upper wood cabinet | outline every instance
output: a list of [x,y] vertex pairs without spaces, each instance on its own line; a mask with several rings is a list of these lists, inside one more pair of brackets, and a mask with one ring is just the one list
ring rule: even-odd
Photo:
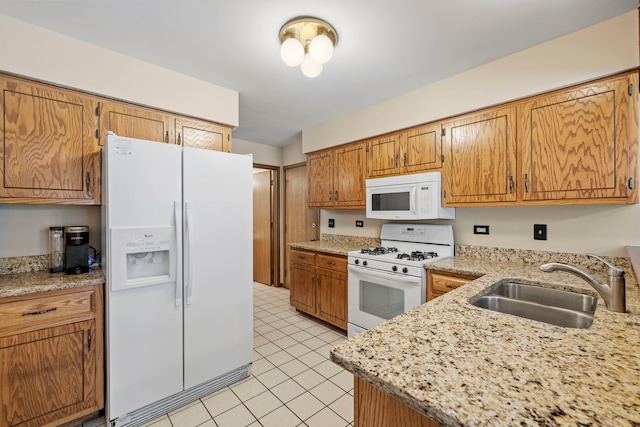
[[449,206],[477,204],[485,205],[500,202],[516,202],[515,180],[516,176],[516,110],[513,106],[485,110],[453,119],[442,123],[444,138],[443,197],[443,204]]
[[442,168],[441,126],[437,123],[424,125],[397,133],[386,135],[368,140],[367,154],[368,176],[370,178],[402,174],[417,173]]
[[638,81],[638,73],[633,73],[536,97],[518,104],[518,127],[522,163],[519,192],[522,201],[590,202],[603,203],[606,199],[637,202],[637,190],[632,183],[637,174],[638,118],[636,85]]
[[0,151],[0,203],[53,203],[98,204],[100,200],[100,171],[99,148],[96,136],[98,126],[94,111],[96,103],[90,98],[69,91],[16,78],[0,76],[0,85],[2,89],[0,131],[2,142]]
[[171,143],[175,143],[174,134],[174,117],[170,115],[153,110],[118,102],[102,101],[99,106],[100,128],[100,145],[103,145],[108,131],[112,132],[119,136],[159,142]]
[[365,189],[366,169],[366,142],[359,142],[309,154],[307,158],[307,173],[308,203],[310,207],[317,207],[332,208],[336,207],[347,208],[364,208],[366,199]]
[[217,151],[231,152],[231,128],[217,124],[192,119],[180,118],[175,119],[175,140],[177,144],[187,147],[191,147]]

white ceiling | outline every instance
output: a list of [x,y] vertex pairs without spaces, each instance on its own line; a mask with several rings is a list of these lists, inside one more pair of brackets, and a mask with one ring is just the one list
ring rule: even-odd
[[[234,132],[234,138],[276,146],[284,146],[300,140],[304,129],[546,41],[636,9],[638,0],[275,0],[1,0],[1,13],[240,92],[240,126]],[[279,28],[288,20],[299,15],[311,15],[327,20],[337,29],[339,40],[334,55],[319,77],[312,79],[304,77],[298,67],[289,69],[279,58]]]

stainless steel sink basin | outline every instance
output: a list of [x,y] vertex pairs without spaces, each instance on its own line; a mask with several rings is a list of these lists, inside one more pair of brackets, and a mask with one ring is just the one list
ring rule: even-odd
[[597,301],[595,297],[580,293],[511,282],[506,282],[500,284],[490,292],[471,302],[475,306],[486,309],[565,327],[580,328],[589,328],[593,322]]

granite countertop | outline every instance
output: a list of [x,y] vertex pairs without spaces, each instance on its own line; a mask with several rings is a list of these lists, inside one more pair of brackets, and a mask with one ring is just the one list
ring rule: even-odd
[[289,246],[293,248],[327,253],[331,254],[347,256],[349,251],[359,250],[367,245],[360,245],[356,243],[349,242],[315,241],[309,241],[307,242],[290,243]]
[[88,273],[73,275],[67,275],[63,273],[58,273],[52,274],[47,271],[42,271],[0,275],[0,297],[16,296],[40,292],[96,285],[102,285],[105,281],[102,270],[93,270]]
[[521,426],[599,425],[608,426],[635,426],[640,424],[640,291],[632,274],[627,274],[627,313],[615,313],[607,310],[600,296],[593,324],[589,329],[565,328],[474,307],[468,301],[503,279],[515,279],[521,282],[572,290],[597,296],[596,291],[580,278],[565,272],[543,273],[537,265],[457,257],[430,264],[429,268],[465,274],[485,275],[468,284],[366,332],[336,345],[331,350],[331,360],[427,416],[447,426]]

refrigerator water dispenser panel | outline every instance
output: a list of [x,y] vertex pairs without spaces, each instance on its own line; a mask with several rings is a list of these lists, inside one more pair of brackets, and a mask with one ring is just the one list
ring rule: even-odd
[[123,290],[172,282],[176,281],[175,268],[175,227],[155,227],[151,228],[118,228],[109,230],[111,234],[112,248],[116,250],[111,257],[109,270],[114,280],[111,283],[112,290]]

